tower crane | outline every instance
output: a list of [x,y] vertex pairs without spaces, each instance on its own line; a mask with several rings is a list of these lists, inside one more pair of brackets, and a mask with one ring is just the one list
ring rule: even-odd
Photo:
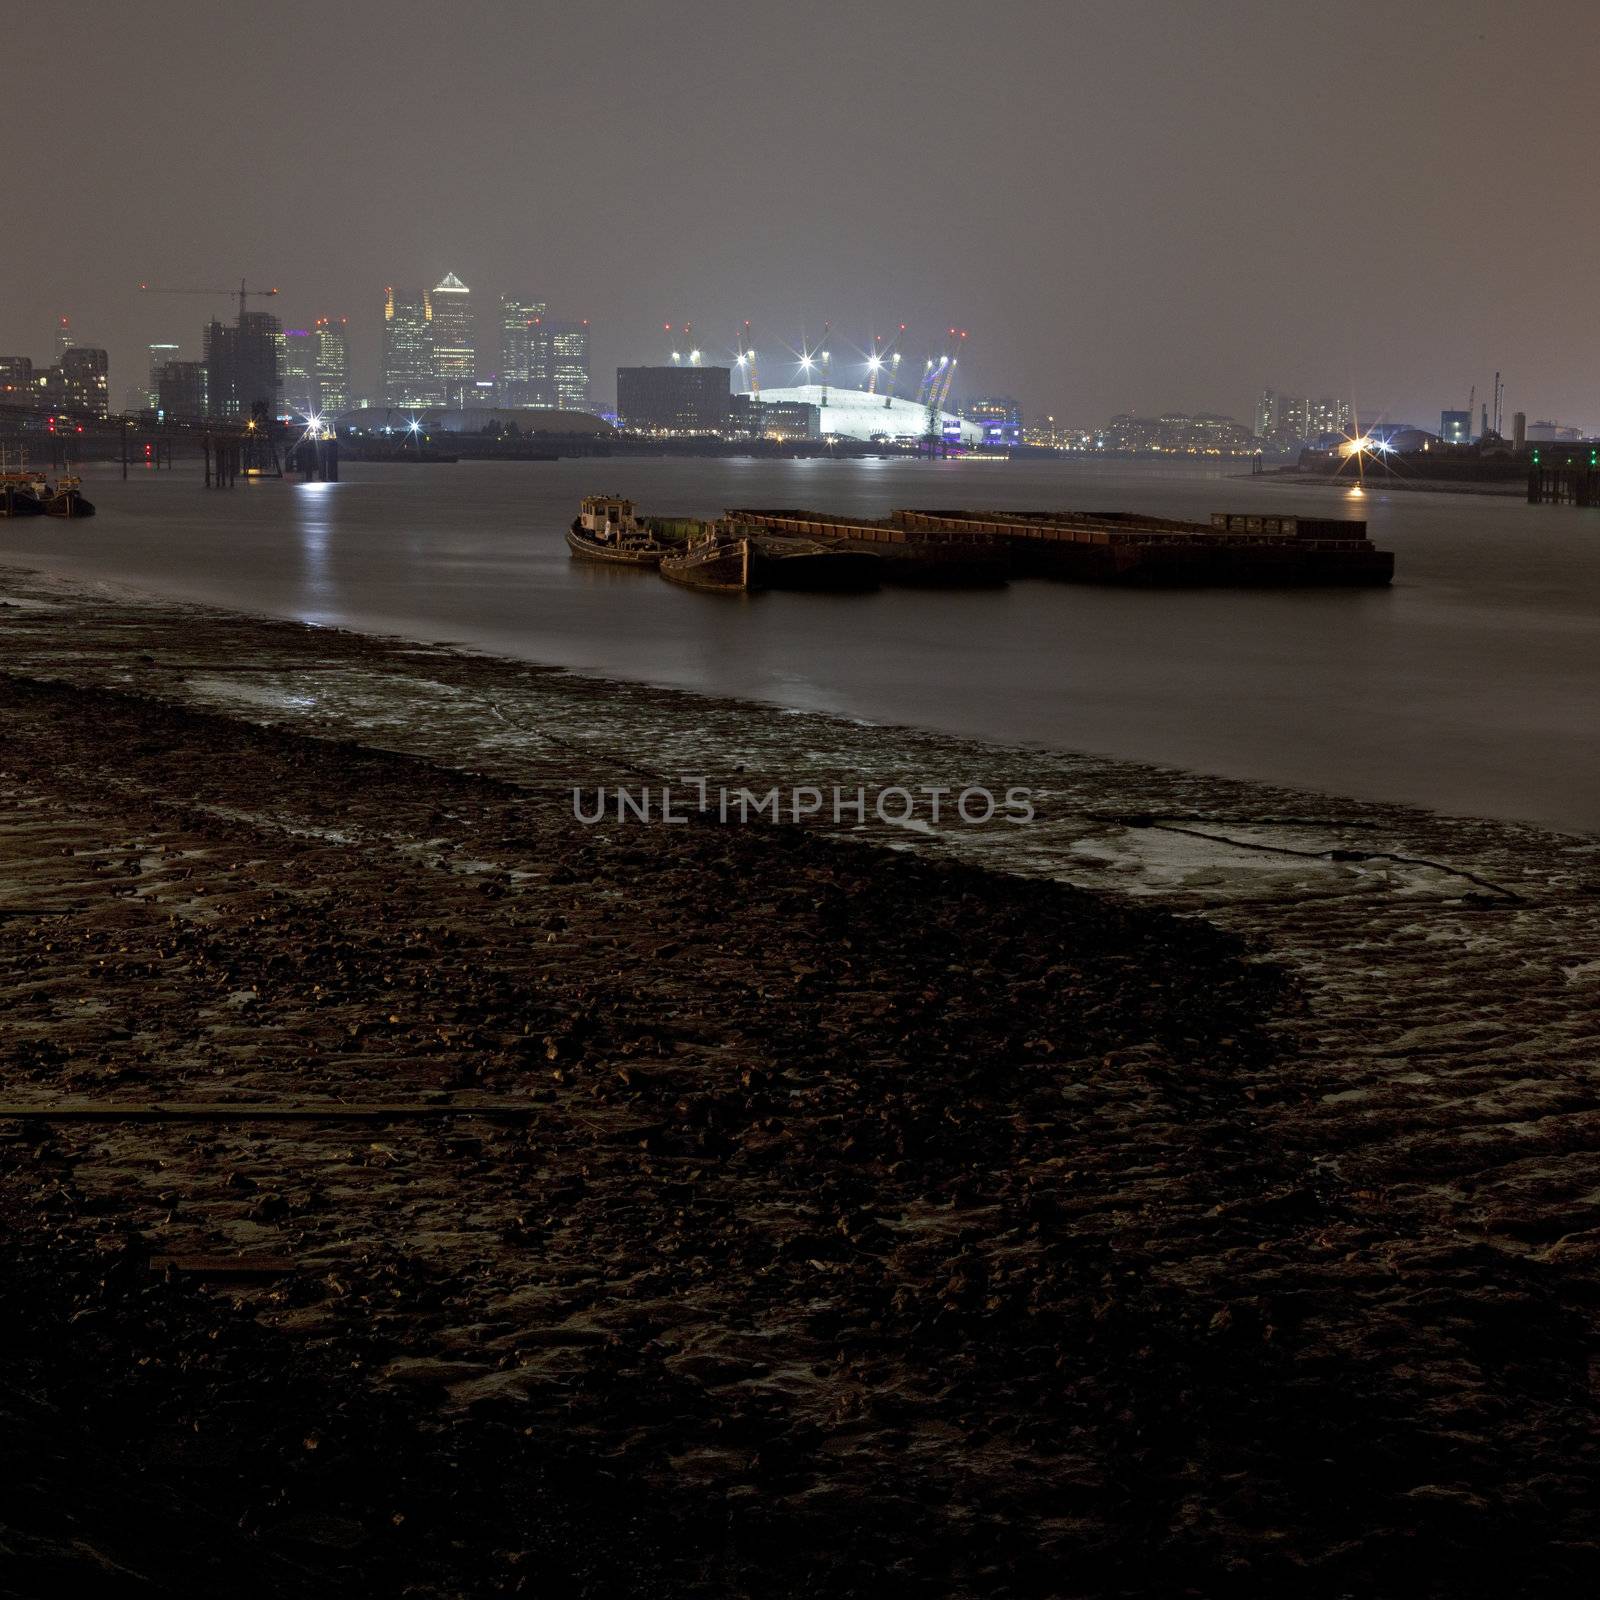
[[246,300],[250,297],[270,298],[280,294],[277,288],[249,290],[246,280],[241,278],[238,289],[207,289],[154,286],[146,282],[140,284],[140,291],[165,294],[200,295],[214,297],[238,295],[240,323],[246,313]]

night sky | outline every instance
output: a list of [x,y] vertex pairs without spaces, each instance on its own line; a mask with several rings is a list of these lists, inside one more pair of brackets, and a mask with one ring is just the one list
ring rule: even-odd
[[349,315],[358,393],[374,385],[383,286],[464,277],[489,315],[501,290],[547,298],[553,316],[591,319],[596,398],[612,395],[615,364],[666,359],[662,322],[694,319],[697,341],[720,357],[751,317],[769,385],[791,379],[777,352],[832,327],[834,364],[903,321],[913,370],[955,324],[969,329],[962,388],[1016,394],[1029,412],[1089,426],[1120,410],[1215,409],[1248,419],[1261,386],[1354,398],[1361,411],[1430,425],[1504,368],[1509,411],[1598,427],[1594,181],[1600,5],[903,3],[407,4],[12,4],[6,7],[8,212],[0,351],[49,358],[56,316],[111,352],[112,404],[144,376],[146,342],[171,339],[198,358],[200,324],[229,301],[139,296],[138,283],[223,287],[243,276],[284,291],[273,307],[291,327],[320,314]]

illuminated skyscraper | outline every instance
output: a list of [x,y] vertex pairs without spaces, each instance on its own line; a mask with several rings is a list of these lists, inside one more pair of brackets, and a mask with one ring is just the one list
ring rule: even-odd
[[315,369],[315,339],[310,329],[289,329],[284,332],[280,372],[280,412],[296,419],[306,419],[317,413]]
[[325,317],[317,319],[314,325],[315,352],[314,361],[317,408],[325,417],[349,409],[351,402],[347,332],[347,318],[333,319]]
[[59,368],[61,374],[64,409],[103,418],[108,415],[108,358],[105,350],[91,347],[71,346],[62,352]]
[[420,291],[398,290],[391,286],[386,289],[383,341],[383,400],[387,406],[414,407],[443,404],[443,392],[434,375],[432,339],[433,308],[430,296]]
[[159,406],[159,370],[169,363],[179,361],[181,353],[179,345],[170,343],[153,343],[148,346],[149,366],[148,388],[145,395],[145,402],[151,410]]
[[527,381],[535,375],[532,369],[534,349],[546,310],[545,302],[509,297],[501,297],[501,343],[499,376],[504,380]]
[[549,332],[550,375],[554,388],[556,406],[561,409],[584,411],[589,407],[589,324],[586,319],[580,323],[558,324]]
[[473,312],[469,288],[453,273],[448,273],[432,292],[432,325],[433,375],[444,393],[446,404],[459,405],[459,393],[464,387],[469,389],[476,381],[476,356]]

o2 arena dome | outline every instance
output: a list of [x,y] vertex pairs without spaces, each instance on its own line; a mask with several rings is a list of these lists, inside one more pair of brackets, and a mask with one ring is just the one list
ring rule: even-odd
[[[780,388],[761,387],[759,398],[767,402],[808,404],[820,408],[820,434],[868,442],[881,438],[901,442],[922,440],[928,433],[927,406],[911,400],[832,385],[814,384]],[[983,428],[944,411],[938,412],[940,437],[949,440],[958,437],[962,445],[982,445]]]

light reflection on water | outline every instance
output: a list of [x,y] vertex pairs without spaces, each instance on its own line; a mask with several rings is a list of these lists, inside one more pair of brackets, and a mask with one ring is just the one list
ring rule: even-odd
[[[337,486],[255,482],[208,493],[192,473],[89,474],[100,515],[82,523],[9,522],[3,547],[28,565],[251,610],[473,645],[537,662],[1016,743],[1034,742],[1475,813],[1600,829],[1600,757],[1590,733],[1600,689],[1600,513],[1482,496],[1343,492],[1187,469],[1142,471],[1120,464],[622,460],[346,468]],[[801,506],[877,515],[897,506],[1067,507],[1203,517],[1220,508],[1369,518],[1374,536],[1400,557],[1396,586],[1375,592],[1121,592],[1026,580],[995,591],[718,597],[571,562],[562,537],[580,495],[602,488],[632,494],[645,510],[705,516],[731,505]]]

